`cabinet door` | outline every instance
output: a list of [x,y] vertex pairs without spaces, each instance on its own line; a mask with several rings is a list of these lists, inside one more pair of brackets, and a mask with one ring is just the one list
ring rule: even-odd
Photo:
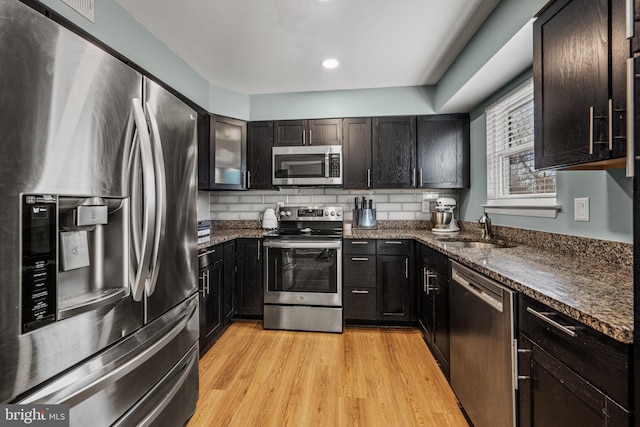
[[426,340],[431,348],[433,344],[434,322],[434,293],[432,287],[432,282],[434,274],[425,263],[421,261],[420,263],[419,276],[419,313],[418,320]]
[[609,158],[608,130],[609,68],[609,0],[563,0],[554,2],[534,23],[534,78],[535,162],[536,168],[573,165]]
[[308,121],[308,145],[342,145],[343,141],[343,119],[317,119]]
[[548,353],[520,334],[519,367],[519,383],[520,427],[541,427],[630,426],[630,414],[624,410],[586,380]]
[[228,324],[234,313],[234,299],[235,277],[235,241],[230,241],[223,244],[224,261],[224,267],[223,298],[222,309],[223,307],[223,318],[224,324]]
[[221,116],[211,115],[210,136],[211,141],[209,162],[210,164],[210,189],[245,189],[246,157],[246,122]]
[[372,163],[371,159],[372,153],[371,124],[371,118],[350,118],[343,121],[343,133],[344,137],[343,148],[343,166],[344,173],[343,188],[362,189],[371,187],[371,181]]
[[284,146],[307,145],[307,136],[308,124],[307,120],[288,120],[284,121],[274,121],[274,146]]
[[445,276],[437,273],[430,278],[430,282],[433,299],[433,332],[432,345],[436,359],[447,377],[449,376],[449,370],[450,350],[449,339],[450,335],[449,328],[449,283]]
[[411,188],[416,186],[416,123],[415,116],[407,117],[397,117],[383,117],[373,118],[372,125],[372,172],[372,188]]
[[434,115],[417,117],[417,152],[418,186],[425,188],[464,188],[469,186],[469,114],[453,114],[451,115]]
[[210,155],[210,120],[208,115],[199,114],[198,117],[198,190],[209,190],[210,182],[210,165],[209,161]]
[[377,255],[377,316],[378,320],[394,321],[410,321],[412,317],[411,308],[411,290],[409,273],[411,268],[410,263],[410,258],[407,256],[385,256]]
[[221,297],[222,299],[223,267],[223,259],[218,259],[201,271],[200,306],[200,355],[204,354],[215,340],[217,334],[223,323],[222,308]]
[[250,122],[248,126],[247,161],[247,189],[272,189],[272,152],[274,133],[273,122],[267,121],[265,122]]
[[237,270],[236,275],[234,302],[235,316],[243,318],[261,318],[263,314],[263,272],[262,249],[262,239],[236,239],[236,264]]

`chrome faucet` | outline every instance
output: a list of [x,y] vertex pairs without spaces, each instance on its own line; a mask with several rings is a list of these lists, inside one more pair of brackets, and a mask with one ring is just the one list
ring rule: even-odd
[[482,217],[478,220],[479,226],[480,224],[481,235],[482,239],[490,240],[493,236],[492,235],[491,224],[491,220],[485,210]]

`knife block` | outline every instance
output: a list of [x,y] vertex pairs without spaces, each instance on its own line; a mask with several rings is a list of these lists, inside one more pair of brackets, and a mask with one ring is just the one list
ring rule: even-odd
[[376,217],[376,209],[353,209],[353,228],[360,228],[369,229],[376,228],[377,224]]

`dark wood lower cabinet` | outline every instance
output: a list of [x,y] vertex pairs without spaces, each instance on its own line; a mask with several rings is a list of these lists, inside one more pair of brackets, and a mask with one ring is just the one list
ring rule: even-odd
[[631,357],[631,346],[616,341],[530,298],[520,295],[519,310],[518,377],[519,417],[520,427],[631,426],[632,387],[629,372]]
[[200,317],[200,354],[201,356],[208,350],[222,330],[223,322],[223,317],[222,299],[224,276],[224,262],[222,245],[218,245],[211,249],[209,254],[201,259],[201,265],[199,273],[199,289],[200,297],[199,301]]
[[223,321],[225,326],[229,323],[234,313],[235,268],[235,240],[227,242],[223,244],[224,267],[223,301],[222,305],[223,313]]
[[254,319],[262,318],[263,314],[263,272],[262,249],[262,240],[253,238],[242,238],[236,240],[236,269],[234,303],[234,317]]
[[631,414],[586,380],[560,361],[525,337],[520,335],[519,351],[520,357],[520,381],[519,385],[520,427],[545,427],[630,426]]
[[412,301],[410,275],[410,260],[409,256],[401,256],[377,255],[377,287],[378,293],[377,320],[397,322],[398,321],[412,321]]

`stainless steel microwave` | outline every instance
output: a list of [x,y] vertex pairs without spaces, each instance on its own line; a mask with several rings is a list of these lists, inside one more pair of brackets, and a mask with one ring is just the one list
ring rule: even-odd
[[272,185],[277,186],[338,186],[343,184],[343,158],[341,145],[326,145],[322,146],[298,146],[272,147],[272,162],[273,168]]

